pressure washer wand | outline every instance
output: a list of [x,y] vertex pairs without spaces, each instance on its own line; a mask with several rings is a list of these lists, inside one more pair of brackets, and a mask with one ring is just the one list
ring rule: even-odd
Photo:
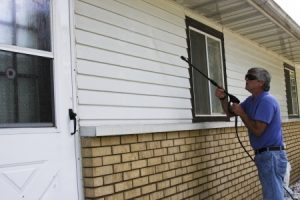
[[238,103],[239,105],[240,101],[237,97],[236,97],[233,95],[229,93],[223,88],[217,84],[214,80],[211,79],[197,68],[185,57],[183,56],[181,56],[181,59],[188,63],[189,65],[190,66],[200,73],[203,76],[208,80],[215,86],[220,89],[223,89],[225,94],[228,96],[229,96],[230,100],[230,102],[234,103]]

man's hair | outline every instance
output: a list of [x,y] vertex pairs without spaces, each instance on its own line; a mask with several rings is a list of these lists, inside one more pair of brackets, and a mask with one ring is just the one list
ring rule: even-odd
[[260,80],[264,82],[264,91],[269,91],[270,89],[271,76],[267,70],[263,68],[250,68],[247,73],[247,74],[251,74],[256,76],[258,81],[259,80]]

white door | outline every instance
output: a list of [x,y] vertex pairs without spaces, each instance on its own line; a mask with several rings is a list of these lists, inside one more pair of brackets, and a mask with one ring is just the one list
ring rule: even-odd
[[69,0],[1,0],[0,7],[0,200],[78,200],[82,194],[78,174],[75,144],[75,138],[79,135],[70,135],[73,130],[73,122],[69,118],[68,108],[73,108],[72,87],[72,80],[70,40]]

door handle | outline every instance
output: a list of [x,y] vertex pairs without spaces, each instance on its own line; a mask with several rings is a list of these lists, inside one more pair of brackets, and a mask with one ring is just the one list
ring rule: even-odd
[[77,121],[76,116],[78,115],[72,110],[74,109],[69,109],[69,116],[70,120],[71,120],[75,121],[73,122],[74,126],[74,132],[71,132],[71,135],[74,135],[76,133],[77,125]]

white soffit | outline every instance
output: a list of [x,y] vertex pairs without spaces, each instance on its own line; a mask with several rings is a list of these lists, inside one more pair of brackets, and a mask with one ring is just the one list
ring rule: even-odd
[[261,46],[274,52],[288,59],[296,64],[300,64],[300,27],[272,0],[172,0],[183,6],[192,10],[209,19],[214,21],[231,30],[257,43]]

